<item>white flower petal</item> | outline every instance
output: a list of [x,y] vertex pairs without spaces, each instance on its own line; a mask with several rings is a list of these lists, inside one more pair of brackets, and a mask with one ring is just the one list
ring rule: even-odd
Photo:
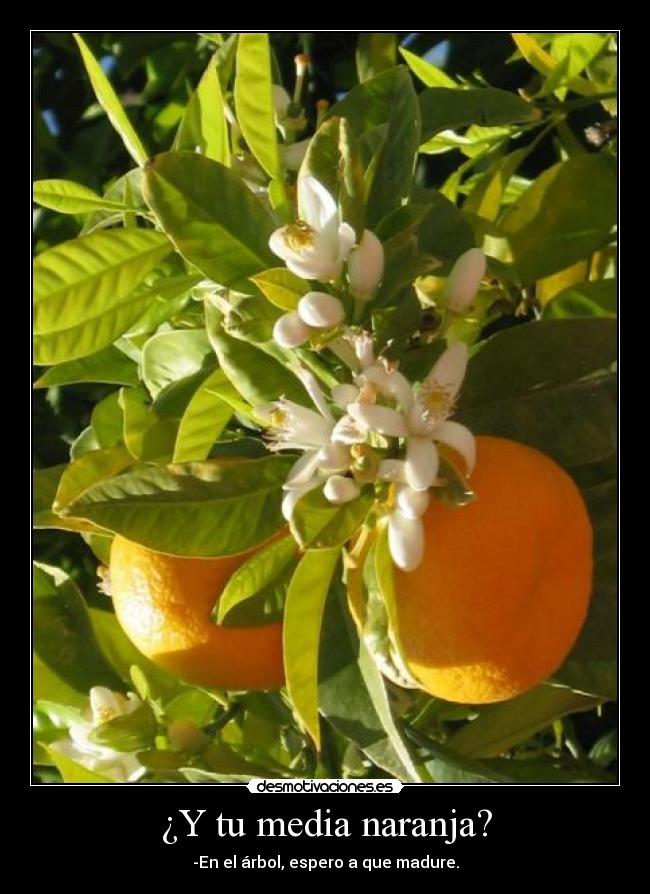
[[430,499],[428,491],[418,491],[414,490],[407,484],[397,485],[396,496],[397,507],[402,514],[408,518],[420,518],[428,508]]
[[327,282],[337,277],[340,268],[327,259],[320,258],[313,253],[308,257],[296,255],[295,253],[283,258],[288,269],[296,275],[304,279],[311,280],[317,280],[321,282]]
[[405,466],[405,461],[397,459],[385,459],[380,462],[377,473],[377,477],[381,480],[393,482],[406,483]]
[[283,144],[279,146],[280,155],[283,166],[288,170],[293,171],[298,171],[304,158],[310,142],[310,138],[295,143],[287,144]]
[[360,487],[354,479],[338,475],[331,475],[325,483],[323,490],[323,494],[328,501],[336,505],[342,505],[355,499],[360,494]]
[[425,382],[425,386],[444,388],[452,401],[459,391],[466,373],[468,358],[468,348],[464,342],[456,342],[446,349],[434,365]]
[[374,295],[382,278],[384,270],[384,251],[382,243],[372,231],[365,230],[359,246],[352,250],[348,259],[348,276],[352,294],[359,299],[365,301],[370,300]]
[[450,447],[459,454],[464,459],[466,466],[467,474],[471,474],[474,468],[476,457],[476,444],[475,439],[471,431],[459,423],[451,421],[443,421],[436,426],[432,434],[434,439],[443,443]]
[[293,370],[302,383],[320,414],[331,426],[335,422],[329,409],[325,395],[316,378],[310,371],[300,366],[295,366]]
[[478,290],[486,269],[486,260],[483,251],[479,248],[474,248],[467,251],[459,257],[453,266],[445,285],[445,296],[448,307],[456,313],[461,314],[465,313],[472,303]]
[[348,406],[348,414],[363,426],[369,429],[391,437],[406,437],[407,431],[404,416],[396,410],[378,405],[365,403],[355,403]]
[[304,295],[299,301],[297,311],[304,323],[315,328],[330,328],[338,325],[345,319],[345,310],[341,301],[335,296],[324,292],[312,291]]
[[348,446],[338,443],[330,443],[321,448],[317,455],[318,468],[322,473],[329,474],[339,473],[347,470],[350,462],[350,454]]
[[322,480],[317,476],[315,476],[308,481],[286,492],[281,505],[282,514],[286,521],[290,521],[297,503],[304,495],[320,486]]
[[297,185],[298,197],[298,208],[300,217],[318,232],[326,231],[337,218],[337,207],[333,198],[324,186],[314,177],[309,174],[300,178]]
[[410,383],[399,371],[395,370],[388,372],[381,364],[377,363],[370,366],[365,369],[360,377],[375,384],[380,391],[385,396],[392,397],[404,408],[408,408],[412,402],[412,392]]
[[332,400],[341,408],[345,410],[349,404],[357,402],[359,397],[359,390],[356,386],[349,384],[340,384],[333,387],[331,391]]
[[308,451],[296,461],[290,470],[284,486],[284,490],[289,490],[303,484],[312,478],[319,466],[319,450]]
[[412,571],[420,564],[424,555],[424,529],[420,519],[407,518],[398,510],[394,510],[389,517],[388,532],[389,549],[394,562],[402,571]]
[[283,315],[275,322],[273,330],[273,337],[275,342],[283,348],[294,348],[300,346],[309,339],[311,332],[311,328],[303,321],[298,313],[294,311]]
[[276,119],[280,121],[286,117],[287,115],[288,108],[291,102],[291,99],[287,91],[281,86],[273,83],[272,88],[273,103],[276,115]]
[[405,474],[407,482],[414,490],[425,491],[434,484],[438,474],[439,460],[437,451],[434,444],[428,438],[416,437],[410,437],[408,440],[405,464]]
[[362,443],[365,439],[366,429],[355,421],[350,415],[346,414],[337,422],[332,431],[331,438],[334,442],[346,445],[352,445],[358,443]]
[[280,227],[273,232],[269,239],[269,246],[272,252],[284,260],[288,257],[296,254],[286,241],[287,227]]

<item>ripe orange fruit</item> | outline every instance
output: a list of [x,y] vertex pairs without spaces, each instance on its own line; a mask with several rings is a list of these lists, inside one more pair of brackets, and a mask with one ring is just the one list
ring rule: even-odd
[[110,589],[118,621],[129,638],[140,651],[154,662],[190,683],[216,688],[251,690],[276,689],[284,684],[281,622],[255,627],[220,627],[210,619],[211,611],[232,573],[250,557],[254,551],[230,557],[212,559],[179,557],[153,551],[117,535],[112,544],[110,564]]
[[477,437],[477,463],[471,481],[477,500],[463,507],[451,508],[433,499],[424,517],[426,548],[423,562],[414,572],[395,571],[397,627],[408,668],[425,690],[446,700],[463,703],[487,703],[508,699],[543,681],[559,667],[571,649],[585,620],[592,584],[592,530],[588,513],[575,483],[554,461],[532,448],[501,438]]

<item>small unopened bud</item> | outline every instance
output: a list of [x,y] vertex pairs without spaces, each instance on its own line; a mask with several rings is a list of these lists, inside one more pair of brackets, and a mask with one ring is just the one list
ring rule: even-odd
[[340,407],[344,409],[350,404],[359,401],[359,388],[350,384],[340,384],[333,387],[331,391],[331,396],[334,402]]
[[429,504],[429,493],[426,491],[416,491],[412,489],[407,485],[398,485],[397,489],[396,502],[400,512],[408,518],[412,519],[421,517],[427,509]]
[[372,231],[365,230],[359,245],[351,251],[348,260],[348,277],[352,294],[359,300],[368,301],[373,298],[382,278],[384,270],[384,251],[382,243]]
[[277,344],[285,348],[294,348],[299,346],[309,339],[311,332],[310,328],[301,318],[297,311],[285,314],[276,321],[273,331],[273,337]]
[[456,314],[464,314],[471,305],[477,293],[486,270],[486,260],[483,251],[478,248],[473,248],[461,255],[454,264],[447,280],[444,293],[447,307]]
[[326,482],[323,489],[323,494],[328,501],[336,505],[344,504],[353,500],[359,495],[360,491],[359,485],[353,479],[339,475],[332,475]]
[[307,54],[303,53],[298,53],[294,58],[296,69],[296,73],[298,77],[302,77],[305,73],[308,66],[310,62],[310,58]]
[[167,735],[172,747],[178,750],[189,752],[198,752],[204,749],[210,740],[203,731],[191,721],[183,719],[176,719],[169,724],[167,730]]
[[350,452],[347,446],[337,443],[331,443],[321,448],[318,455],[319,465],[319,470],[326,474],[331,474],[343,472],[348,469],[350,458]]
[[338,325],[345,319],[345,310],[340,300],[334,296],[323,292],[310,292],[302,297],[298,305],[298,313],[303,323],[316,328],[330,328]]

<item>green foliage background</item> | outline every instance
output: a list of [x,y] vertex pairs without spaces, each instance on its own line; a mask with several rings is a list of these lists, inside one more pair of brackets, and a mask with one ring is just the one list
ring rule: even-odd
[[[404,706],[407,730],[388,734],[373,750],[347,734],[350,718],[362,715],[366,704],[347,701],[343,694],[355,690],[358,665],[321,695],[323,750],[318,757],[279,696],[248,695],[220,703],[191,686],[169,692],[170,682],[152,667],[143,669],[153,703],[163,705],[167,716],[190,717],[212,736],[211,752],[204,763],[155,747],[145,729],[142,740],[153,779],[205,781],[289,772],[307,775],[399,775],[414,759],[434,781],[612,781],[616,770],[614,598],[615,570],[615,382],[614,378],[615,244],[609,233],[615,220],[616,170],[616,56],[614,35],[530,35],[517,43],[506,33],[323,34],[271,33],[274,78],[291,88],[295,53],[308,52],[311,66],[303,101],[310,135],[317,125],[317,101],[325,99],[352,120],[365,111],[351,90],[401,63],[402,78],[414,84],[423,123],[413,197],[432,203],[431,224],[420,232],[419,249],[442,259],[444,272],[468,240],[484,237],[500,292],[469,326],[469,341],[499,334],[478,353],[465,386],[460,418],[472,428],[530,441],[568,467],[587,495],[600,539],[600,597],[586,637],[558,679],[566,688],[543,686],[507,703],[478,711],[423,696]],[[34,180],[72,180],[115,202],[110,186],[135,164],[97,100],[72,34],[42,31],[34,37]],[[185,33],[91,33],[83,39],[107,72],[135,130],[151,155],[170,150],[193,94],[216,49],[229,36]],[[70,576],[58,580],[42,568],[37,574],[36,597],[48,605],[37,624],[57,626],[55,596],[67,605],[65,623],[85,627],[84,599],[103,650],[72,658],[80,672],[71,685],[64,672],[61,702],[79,705],[79,692],[100,683],[120,689],[134,659],[111,626],[109,602],[96,587],[97,553],[78,534],[45,527],[35,532],[35,559]],[[110,430],[116,385],[136,386],[127,365],[116,373],[113,383],[40,383],[34,395],[35,465],[40,471],[68,463],[83,431],[103,431],[100,447],[112,447],[119,441]],[[390,139],[378,163],[384,167],[365,209],[367,224],[391,234],[384,214],[402,187],[391,149],[402,155],[410,135],[400,132],[411,102],[397,79],[388,120]],[[37,206],[34,213],[35,254],[78,236],[89,217]],[[197,357],[192,372],[201,376],[205,348],[191,307],[178,305],[183,354]],[[36,751],[38,781],[75,781],[75,769],[53,766],[42,743]],[[51,692],[37,712],[41,743],[55,740],[65,726],[49,707]],[[181,177],[171,161],[158,163],[149,180],[149,205],[158,213],[156,190],[165,179]],[[151,266],[163,261],[171,278],[188,274],[163,248],[158,259],[154,232],[140,229],[151,242]],[[35,381],[61,356],[61,340],[38,347]],[[38,512],[51,512],[57,475],[42,474]],[[325,607],[325,632],[346,625],[338,600],[330,598]],[[409,281],[420,273],[421,257],[397,257]],[[518,358],[536,357],[528,379],[510,375]],[[135,387],[124,411],[136,415],[144,407]],[[226,372],[231,343],[212,343]],[[556,68],[545,72],[535,46],[551,54]],[[152,396],[171,384],[164,378],[146,383]],[[391,295],[385,293],[385,327],[390,331]],[[511,256],[498,267],[502,241],[507,239]],[[419,60],[437,48],[437,69]],[[46,666],[58,665],[44,651],[37,660]],[[458,216],[440,197],[440,192],[464,213]],[[166,444],[163,418],[155,444]],[[486,401],[485,382],[501,403]],[[321,662],[333,651],[321,640]],[[530,198],[521,211],[516,203],[525,191]],[[145,445],[139,444],[140,459],[152,459]],[[535,117],[521,97],[534,98]],[[225,385],[214,369],[213,387]],[[220,269],[214,277],[223,283],[228,274]],[[545,321],[544,339],[538,335],[538,322]],[[393,721],[379,717],[384,732]],[[180,246],[184,234],[169,232]]]

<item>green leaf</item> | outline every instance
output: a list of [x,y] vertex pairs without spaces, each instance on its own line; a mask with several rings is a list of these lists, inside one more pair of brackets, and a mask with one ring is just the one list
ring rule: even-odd
[[387,129],[380,146],[373,156],[373,172],[366,207],[367,225],[372,228],[385,216],[402,205],[410,193],[420,138],[420,115],[418,101],[411,79],[406,68],[400,67],[395,70],[394,90]]
[[374,77],[382,72],[395,66],[396,62],[397,39],[396,34],[387,32],[380,32],[376,33],[361,33],[357,42],[356,57],[356,64],[359,81],[364,82]]
[[290,583],[286,599],[283,629],[283,652],[288,694],[296,714],[320,750],[320,729],[318,713],[318,657],[322,615],[329,587],[340,557],[340,549],[335,548],[330,550],[307,551],[298,564]]
[[54,467],[36,470],[33,477],[34,489],[33,527],[37,529],[48,529],[70,530],[80,532],[100,533],[102,529],[91,523],[83,520],[63,519],[54,512],[52,508],[61,477],[67,468],[65,464]]
[[[567,72],[567,66],[559,65],[554,57],[545,51],[530,33],[512,33],[512,37],[522,55],[530,65],[546,78],[553,76],[553,80],[561,81],[555,74],[556,67],[560,68],[561,76]],[[588,96],[600,92],[596,84],[581,77],[575,77],[570,80],[569,85],[572,91],[581,95]]]
[[608,319],[587,318],[576,320],[556,320],[531,323],[509,329],[495,335],[471,358],[462,392],[458,419],[477,434],[492,434],[523,442],[548,454],[565,467],[579,466],[611,455],[616,450],[617,410],[616,376],[612,369],[617,357],[616,322]]
[[113,779],[102,775],[90,770],[71,760],[59,752],[55,749],[50,747],[46,749],[48,754],[60,773],[64,783],[91,784],[114,783]]
[[285,311],[295,311],[299,301],[310,289],[309,283],[295,275],[285,267],[269,269],[250,278],[271,303]]
[[309,403],[305,390],[297,377],[278,361],[253,345],[230,336],[221,330],[209,304],[206,304],[206,322],[210,340],[219,360],[220,367],[241,395],[254,407],[277,399],[282,396],[302,404]]
[[247,278],[272,266],[275,259],[268,246],[268,240],[276,225],[271,214],[235,173],[217,162],[194,153],[178,152],[156,155],[145,168],[143,192],[150,208],[180,253],[206,276],[217,283],[244,291],[251,289]]
[[232,415],[232,408],[223,398],[218,389],[229,381],[221,369],[216,369],[207,377],[195,392],[181,418],[174,447],[173,462],[180,463],[205,460],[208,456],[212,445],[216,442]]
[[122,388],[119,399],[124,415],[124,441],[129,452],[137,461],[148,461],[161,463],[170,461],[172,456],[177,433],[177,422],[172,418],[164,418],[150,405],[144,388],[128,389]]
[[617,218],[617,189],[615,168],[605,156],[593,154],[581,154],[572,157],[544,171],[521,196],[508,209],[501,222],[500,231],[507,238],[516,270],[523,282],[531,282],[563,269],[588,256],[608,242]]
[[417,56],[405,48],[401,46],[399,49],[400,53],[411,70],[427,87],[434,87],[457,88],[458,86],[455,81],[439,68],[431,63]]
[[528,147],[516,151],[497,161],[478,182],[467,198],[463,206],[463,212],[467,214],[474,214],[487,220],[493,221],[497,219],[503,200],[506,188],[519,166],[527,156],[529,152]]
[[132,752],[153,747],[157,728],[156,721],[151,707],[146,702],[130,713],[116,717],[94,728],[88,739],[95,744],[121,752]]
[[436,271],[436,275],[446,275],[457,258],[476,244],[472,228],[467,218],[455,205],[439,192],[432,190],[416,190],[412,199],[417,203],[428,206],[428,210],[422,217],[417,227],[418,244],[421,251],[431,255],[441,262],[441,267]]
[[95,353],[121,336],[142,314],[151,300],[150,292],[136,292],[136,287],[171,250],[172,246],[163,234],[150,230],[130,229],[97,232],[59,245],[38,255],[34,263],[34,321],[35,363],[45,365],[71,360]]
[[410,754],[392,720],[385,727],[387,697],[384,679],[378,671],[360,641],[346,605],[346,593],[341,582],[331,587],[326,603],[322,623],[319,656],[319,686],[318,695],[321,712],[341,736],[355,742],[377,766],[404,782],[420,779]]
[[272,89],[271,60],[268,33],[240,33],[237,49],[234,94],[237,120],[251,153],[272,179],[280,180],[283,176],[278,149],[275,120],[275,112]]
[[133,459],[126,449],[122,447],[115,447],[106,449],[95,450],[84,454],[67,466],[60,479],[53,505],[55,512],[62,512],[66,506],[80,497],[88,490],[100,482],[113,477],[121,472],[133,463]]
[[453,130],[474,124],[484,126],[495,126],[531,122],[540,118],[541,114],[534,106],[513,93],[495,88],[473,88],[462,90],[440,87],[430,87],[419,94],[421,117],[421,139],[423,144],[436,134],[449,129]]
[[73,34],[78,46],[87,72],[98,101],[105,111],[111,123],[122,139],[130,155],[139,166],[144,165],[147,160],[147,153],[131,123],[106,75],[80,35],[74,32]]
[[124,354],[113,346],[109,346],[94,354],[59,364],[47,370],[34,384],[33,388],[42,388],[88,382],[98,382],[133,386],[139,383],[137,366]]
[[66,516],[89,519],[107,529],[152,549],[177,555],[212,557],[241,553],[270,538],[282,525],[281,505],[283,484],[293,460],[289,457],[276,457],[234,463],[220,460],[170,466],[166,469],[143,465],[92,488],[64,509]]
[[363,524],[373,505],[373,494],[366,488],[354,501],[338,506],[330,503],[319,488],[311,491],[301,498],[296,505],[291,521],[291,530],[302,547],[313,550],[327,549],[344,544],[357,530]]
[[114,391],[96,404],[91,413],[91,424],[100,448],[113,448],[123,444],[124,415],[119,399],[119,391]]
[[215,54],[211,59],[196,89],[189,100],[174,141],[173,147],[175,151],[184,150],[199,151],[205,156],[230,168],[230,152],[227,121],[225,115],[225,106],[217,70],[217,59]]
[[518,744],[526,741],[564,715],[582,711],[593,710],[602,700],[552,686],[542,685],[503,703],[481,708],[478,718],[463,726],[446,744],[462,754],[472,758],[498,756]]
[[150,286],[146,290],[151,297],[150,303],[145,311],[129,329],[125,335],[132,337],[148,334],[155,331],[160,325],[173,317],[184,309],[191,299],[191,289],[200,281],[201,277],[197,275],[181,275],[168,277],[160,277]]
[[82,214],[99,210],[106,211],[121,212],[130,210],[129,206],[124,204],[105,199],[89,188],[75,182],[61,179],[36,180],[33,185],[33,201],[42,206],[64,214]]
[[568,287],[557,294],[545,305],[542,314],[542,319],[559,319],[594,316],[609,317],[615,317],[617,313],[617,279],[607,279],[576,284]]
[[[33,630],[35,654],[53,674],[78,692],[86,695],[93,686],[102,685],[112,689],[123,690],[123,685],[104,657],[94,636],[84,600],[74,581],[60,569],[34,562],[34,597]],[[38,679],[36,698],[43,697],[38,692]]]
[[291,536],[283,538],[255,554],[233,573],[219,599],[213,613],[218,624],[232,624],[236,626],[254,625],[279,620],[282,616],[287,588],[294,566],[298,548]]
[[143,348],[142,355],[142,378],[154,400],[162,389],[174,382],[194,374],[214,363],[214,354],[205,330],[174,330],[176,331],[158,333],[147,340]]
[[354,132],[358,136],[387,123],[391,118],[395,94],[404,83],[404,77],[409,77],[404,65],[391,68],[355,87],[341,100],[329,109],[326,116],[328,119],[336,116],[347,119]]

